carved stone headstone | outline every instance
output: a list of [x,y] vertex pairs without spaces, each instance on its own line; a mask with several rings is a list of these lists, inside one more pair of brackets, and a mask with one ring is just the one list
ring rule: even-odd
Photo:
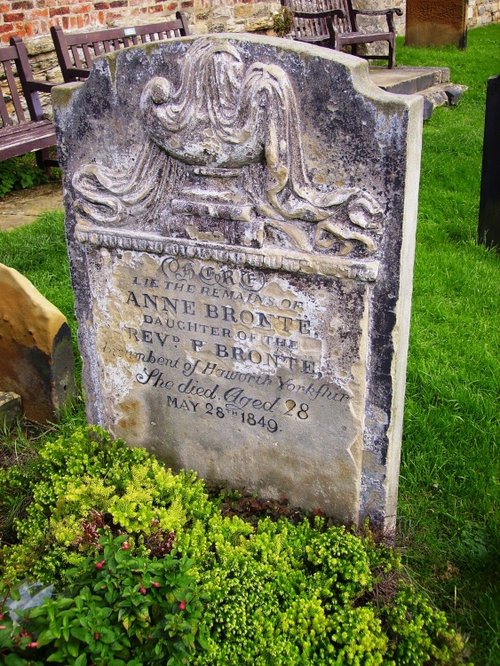
[[453,45],[463,49],[466,47],[467,37],[467,6],[468,0],[406,0],[406,19],[405,44],[413,46],[430,46]]
[[483,150],[478,232],[478,242],[483,243],[488,247],[500,250],[500,174],[498,166],[500,158],[500,75],[488,79],[487,90]]
[[366,64],[347,55],[277,39],[225,35],[180,40],[126,50],[97,61],[87,83],[57,87],[53,93],[66,193],[66,219],[89,417],[133,445],[145,446],[176,468],[195,468],[205,478],[273,497],[287,496],[292,504],[325,511],[343,521],[355,523],[367,515],[390,526],[395,514],[412,276],[422,114],[420,98],[391,96],[370,83]]
[[21,396],[23,412],[28,419],[42,423],[56,420],[64,406],[70,403],[76,392],[74,377],[74,360],[70,330],[63,314],[38,291],[28,279],[10,267],[0,264],[0,391],[15,392]]

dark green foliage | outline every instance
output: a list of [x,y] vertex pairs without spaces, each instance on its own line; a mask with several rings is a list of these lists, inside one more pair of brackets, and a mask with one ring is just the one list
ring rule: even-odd
[[44,183],[48,181],[48,177],[42,170],[38,168],[33,154],[25,155],[0,162],[0,198],[12,190],[29,188]]
[[96,666],[158,664],[188,664],[198,639],[204,644],[204,636],[197,636],[203,603],[194,594],[195,581],[188,560],[169,555],[159,558],[151,558],[144,547],[134,547],[126,534],[114,538],[108,531],[104,532],[91,555],[86,557],[75,569],[68,571],[70,582],[56,597],[47,600],[39,607],[25,611],[14,626],[4,618],[5,628],[0,634],[0,648],[6,654],[29,657],[33,653],[39,663],[73,664],[80,666],[92,663]]

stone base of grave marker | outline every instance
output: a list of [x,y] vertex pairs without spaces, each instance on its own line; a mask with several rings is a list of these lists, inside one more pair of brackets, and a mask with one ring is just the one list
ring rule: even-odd
[[146,447],[175,468],[194,468],[206,479],[276,498],[287,496],[293,505],[322,510],[349,524],[368,517],[391,528],[395,515],[411,293],[422,115],[422,99],[389,95],[370,82],[366,63],[341,53],[271,38],[222,35],[166,42],[127,50],[97,61],[88,82],[55,88],[53,95],[66,193],[66,220],[89,418],[134,445]]
[[11,392],[6,392],[0,391],[0,431],[3,429],[12,425],[16,419],[22,415],[21,405],[22,407],[21,398],[18,394]]

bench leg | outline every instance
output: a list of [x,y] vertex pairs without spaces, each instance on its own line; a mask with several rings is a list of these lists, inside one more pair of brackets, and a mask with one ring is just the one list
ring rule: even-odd
[[48,147],[43,149],[35,152],[37,166],[48,176],[50,176],[50,170],[52,166],[57,166],[58,162],[50,157],[50,153]]
[[388,64],[388,68],[390,69],[394,68],[395,64],[395,44],[392,40],[388,42],[389,46]]

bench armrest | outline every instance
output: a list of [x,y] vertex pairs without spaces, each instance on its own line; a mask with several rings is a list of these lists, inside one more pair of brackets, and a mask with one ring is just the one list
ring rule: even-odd
[[394,19],[394,13],[398,16],[402,16],[403,12],[400,8],[388,8],[390,9],[376,10],[353,10],[354,16],[360,15],[365,16],[386,16],[389,32],[395,32]]
[[88,78],[89,74],[90,74],[90,70],[85,68],[76,68],[72,67],[66,69],[66,75],[69,79],[65,82],[75,81],[80,78]]
[[31,80],[27,80],[26,83],[27,88],[31,91],[45,92],[50,93],[53,87],[58,84],[53,83]]

